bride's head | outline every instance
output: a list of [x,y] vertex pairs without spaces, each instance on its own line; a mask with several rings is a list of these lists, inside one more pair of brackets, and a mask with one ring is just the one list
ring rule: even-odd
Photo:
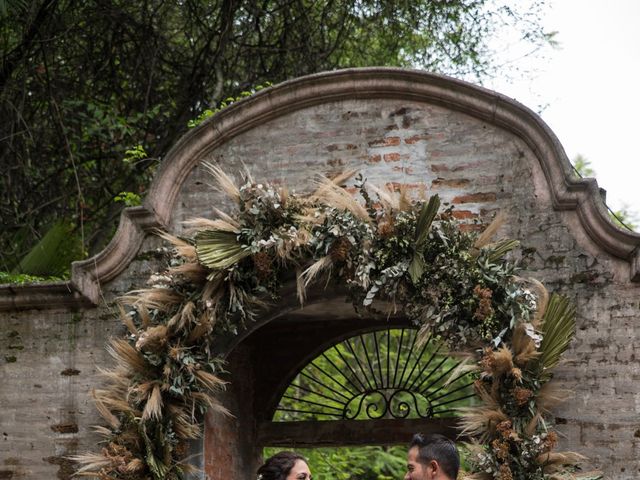
[[258,480],[312,480],[311,474],[305,458],[293,452],[284,451],[278,453],[267,459],[263,465],[257,470]]

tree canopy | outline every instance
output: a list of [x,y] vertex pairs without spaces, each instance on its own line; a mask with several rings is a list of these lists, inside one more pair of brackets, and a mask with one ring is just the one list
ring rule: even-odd
[[[3,228],[0,234],[0,270],[63,275],[71,260],[99,252],[110,239],[122,206],[139,203],[157,165],[195,117],[266,82],[276,83],[294,77],[329,69],[375,65],[415,67],[479,80],[497,69],[489,43],[503,27],[518,30],[521,39],[537,48],[550,40],[539,23],[543,1],[534,1],[520,9],[508,1],[472,0],[360,0],[352,2],[329,0],[182,0],[175,2],[160,0],[127,1],[119,0],[0,0],[0,205]],[[49,253],[63,243],[65,255]]]

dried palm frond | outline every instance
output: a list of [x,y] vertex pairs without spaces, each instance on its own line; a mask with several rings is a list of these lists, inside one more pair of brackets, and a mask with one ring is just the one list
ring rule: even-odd
[[154,385],[152,392],[147,401],[143,410],[142,416],[142,420],[146,420],[153,419],[160,420],[162,417],[162,410],[163,402],[161,393],[159,385]]
[[148,366],[144,356],[124,339],[113,339],[107,347],[108,352],[116,361],[118,365],[133,372],[146,374],[148,370]]
[[218,230],[205,230],[197,233],[195,238],[197,255],[199,262],[211,269],[225,269],[237,263],[242,259],[250,255],[250,251],[238,242],[236,233]]
[[482,249],[488,252],[487,258],[491,262],[495,262],[499,260],[505,256],[509,252],[517,248],[520,244],[519,240],[506,239],[498,242],[492,243],[487,245]]
[[414,254],[408,269],[409,274],[413,283],[417,284],[423,274],[426,267],[423,253],[426,242],[428,238],[428,234],[434,219],[440,206],[440,200],[438,195],[434,195],[422,207],[416,223],[415,240]]
[[508,420],[507,416],[501,409],[484,406],[477,406],[473,407],[466,407],[458,409],[461,414],[460,426],[464,435],[478,436],[483,441],[490,437],[495,431],[496,426],[502,422]]
[[541,354],[538,360],[541,373],[540,376],[543,381],[548,380],[551,375],[550,370],[558,364],[561,356],[568,347],[575,333],[575,306],[570,302],[568,298],[555,294],[551,297],[543,319],[543,323],[541,329],[543,335],[543,339],[539,349]]
[[318,275],[324,270],[332,266],[332,262],[331,257],[327,255],[327,256],[321,258],[305,270],[302,274],[304,278],[304,283],[305,287],[309,285],[315,278]]
[[480,249],[488,245],[499,229],[506,221],[506,216],[503,212],[499,212],[489,226],[479,235],[474,244],[474,248]]
[[227,194],[235,203],[239,202],[240,198],[240,192],[234,180],[230,177],[218,166],[207,162],[203,162],[203,166],[213,177],[217,184],[216,188],[220,191]]
[[464,444],[469,453],[469,458],[476,458],[480,455],[484,454],[485,450],[484,446],[474,439],[471,439],[471,441]]
[[545,413],[550,413],[554,407],[567,401],[573,397],[573,392],[563,387],[559,383],[552,381],[544,384],[540,389],[537,396],[536,401],[537,406]]
[[162,230],[156,229],[155,228],[154,233],[158,236],[169,242],[173,247],[178,255],[188,261],[196,261],[196,253],[193,245],[187,241],[180,238]]

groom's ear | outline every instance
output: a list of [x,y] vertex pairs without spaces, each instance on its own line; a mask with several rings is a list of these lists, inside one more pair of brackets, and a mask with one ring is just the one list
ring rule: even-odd
[[431,460],[428,465],[427,467],[427,471],[430,475],[429,478],[436,478],[436,476],[440,473],[441,469],[437,461],[435,460]]

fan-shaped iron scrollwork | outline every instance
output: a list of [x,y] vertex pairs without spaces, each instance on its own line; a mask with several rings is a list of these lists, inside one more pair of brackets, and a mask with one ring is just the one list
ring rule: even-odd
[[431,338],[421,345],[417,345],[417,332],[412,329],[388,329],[354,336],[331,347],[314,359],[301,370],[282,396],[274,416],[274,421],[317,420],[344,419],[351,420],[389,418],[431,418],[451,414],[456,407],[468,405],[473,396],[471,379],[465,374],[449,379],[460,362],[440,352],[443,345]]

